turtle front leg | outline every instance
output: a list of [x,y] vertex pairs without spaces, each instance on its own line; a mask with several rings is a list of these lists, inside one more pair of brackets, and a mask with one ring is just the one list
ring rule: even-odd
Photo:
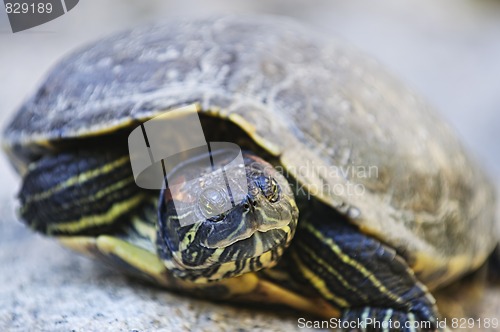
[[[397,254],[395,250],[364,234],[341,217],[333,212],[324,211],[321,215],[315,211],[317,217],[311,216],[299,221],[299,228],[293,242],[289,259],[302,282],[310,285],[331,303],[343,310],[341,321],[345,330],[382,331],[438,331],[438,314],[434,299],[423,284],[418,281],[413,272],[402,257]],[[325,220],[326,217],[335,220]]]

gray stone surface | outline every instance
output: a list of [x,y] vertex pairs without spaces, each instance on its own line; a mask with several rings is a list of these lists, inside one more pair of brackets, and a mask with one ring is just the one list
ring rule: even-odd
[[9,331],[172,331],[232,331],[239,327],[243,331],[265,330],[288,331],[296,329],[297,318],[292,315],[267,313],[263,311],[236,308],[226,305],[220,305],[171,294],[160,289],[126,278],[115,272],[66,250],[49,240],[29,233],[19,225],[10,223],[1,223],[0,228],[0,262],[1,266],[0,281],[0,331]]
[[[15,35],[10,33],[5,14],[0,12],[0,123],[2,127],[21,101],[33,91],[45,72],[65,53],[86,42],[120,29],[149,21],[177,15],[194,15],[212,12],[272,12],[290,15],[332,32],[375,56],[398,76],[403,78],[430,100],[457,129],[470,149],[483,160],[495,180],[499,180],[500,164],[500,111],[500,4],[496,1],[445,0],[438,2],[430,0],[416,0],[401,2],[392,0],[362,1],[317,1],[313,3],[299,0],[243,1],[222,0],[210,2],[194,0],[180,1],[163,1],[85,0],[66,15],[41,27]],[[297,314],[261,311],[211,303],[171,294],[130,279],[64,249],[48,239],[31,233],[16,221],[14,198],[19,186],[19,180],[2,156],[0,165],[0,331],[133,331],[162,331],[261,330],[287,331],[297,329]],[[500,288],[490,285],[475,309],[481,317],[500,317]]]

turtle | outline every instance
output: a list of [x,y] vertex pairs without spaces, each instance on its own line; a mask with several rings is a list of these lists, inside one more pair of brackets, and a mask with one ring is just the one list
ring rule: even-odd
[[[202,18],[173,18],[159,24],[139,27],[96,41],[68,55],[53,68],[34,95],[25,101],[4,131],[3,147],[21,179],[19,216],[29,227],[112,267],[177,292],[213,300],[284,306],[321,317],[334,318],[344,330],[366,329],[389,330],[440,330],[440,314],[432,292],[481,267],[493,253],[499,240],[495,232],[495,193],[487,175],[464,147],[455,133],[426,102],[409,90],[376,62],[345,43],[288,18],[263,15],[237,15]],[[244,177],[243,195],[233,197],[227,209],[229,186],[213,179],[221,175],[200,161],[216,155],[226,165],[234,159],[228,149],[190,150],[178,165],[162,170],[166,180],[157,188],[141,188],[133,171],[132,154],[128,149],[132,132],[161,116],[165,124],[195,113],[206,142],[225,142],[237,147],[239,157],[234,178]],[[198,132],[163,130],[159,145],[171,146]],[[196,216],[196,222],[181,224],[182,213]],[[145,152],[154,148],[146,143]]]

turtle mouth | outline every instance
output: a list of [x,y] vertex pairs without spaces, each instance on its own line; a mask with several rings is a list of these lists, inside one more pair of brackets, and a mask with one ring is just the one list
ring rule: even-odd
[[265,253],[286,244],[288,235],[287,231],[281,228],[274,228],[266,231],[254,230],[250,235],[239,239],[234,239],[226,245],[223,248],[241,252],[242,254],[235,258],[234,261],[242,257],[247,258],[257,257]]
[[190,265],[178,260],[174,257],[178,264],[191,269],[203,269],[215,265],[253,258],[261,256],[266,253],[280,248],[284,249],[291,238],[290,232],[286,229],[272,229],[265,232],[255,231],[249,236],[243,239],[233,241],[232,243],[225,247],[218,247],[217,250],[228,250],[235,254],[231,258],[221,262],[219,256],[214,256],[215,260],[210,258],[206,260],[204,264],[200,264],[195,268]]
[[[202,269],[213,266],[220,266],[228,264],[233,264],[238,261],[242,262],[261,258],[265,256],[270,256],[264,260],[271,260],[268,258],[279,256],[278,252],[285,249],[291,237],[289,235],[286,230],[280,229],[274,229],[266,232],[255,231],[252,235],[247,238],[232,243],[230,247],[222,248],[222,250],[233,253],[232,258],[220,262],[220,256],[213,260],[209,259],[202,265],[196,267],[196,269]],[[266,265],[269,266],[274,265],[274,263],[267,262]],[[261,263],[265,263],[262,260]]]
[[263,212],[259,213],[254,213],[252,217],[247,214],[242,217],[235,228],[234,225],[236,224],[234,219],[241,215],[241,211],[235,211],[227,216],[223,221],[211,224],[210,230],[201,245],[206,248],[210,249],[227,248],[234,245],[251,245],[250,241],[254,240],[261,244],[266,248],[272,246],[277,235],[280,234],[280,237],[286,236],[286,231],[283,229],[288,228],[291,219],[278,219],[268,220]]

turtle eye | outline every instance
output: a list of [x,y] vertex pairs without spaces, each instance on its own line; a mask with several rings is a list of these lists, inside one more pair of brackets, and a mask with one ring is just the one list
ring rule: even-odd
[[265,180],[261,182],[260,187],[265,197],[272,203],[278,202],[280,193],[279,187],[276,181],[272,178],[265,178]]
[[277,202],[279,198],[279,188],[277,183],[273,178],[271,185],[271,191],[272,193],[270,197],[267,198],[273,203]]

